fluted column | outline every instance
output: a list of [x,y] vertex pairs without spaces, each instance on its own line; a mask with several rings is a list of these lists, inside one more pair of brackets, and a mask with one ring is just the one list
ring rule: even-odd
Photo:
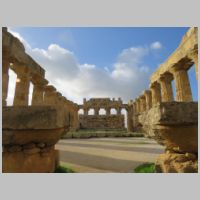
[[49,85],[48,85],[46,86],[45,86],[44,101],[44,105],[52,105],[56,104],[56,90],[53,86]]
[[146,102],[146,110],[149,110],[152,106],[152,95],[150,90],[145,90],[144,93],[145,98]]
[[9,73],[9,62],[8,60],[4,60],[3,58],[2,63],[2,67],[3,65],[2,70],[2,105],[5,106],[7,105],[7,98],[8,90],[9,76],[8,71]]
[[30,77],[28,73],[26,73],[19,71],[18,73],[17,71],[17,76],[15,92],[14,101],[13,105],[16,106],[28,106],[29,89],[30,85]]
[[173,96],[173,92],[171,82],[173,79],[173,75],[168,73],[161,75],[160,79],[159,80],[160,85],[161,89],[161,96],[162,102],[170,102],[174,100]]
[[35,83],[34,84],[32,96],[32,105],[43,105],[44,103],[44,95],[45,87],[48,83],[48,80],[47,82],[44,78],[44,80],[39,81]]
[[152,95],[152,106],[156,105],[156,104],[161,102],[161,94],[160,87],[159,83],[156,82],[154,83],[150,86],[150,88]]
[[175,85],[176,91],[176,101],[184,102],[188,102],[192,101],[192,94],[189,79],[188,74],[186,69],[182,68],[174,68],[173,73]]

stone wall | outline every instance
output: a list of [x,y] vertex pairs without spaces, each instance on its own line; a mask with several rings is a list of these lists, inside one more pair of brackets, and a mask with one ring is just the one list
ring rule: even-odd
[[[77,130],[78,126],[78,105],[62,96],[62,94],[58,92],[54,86],[48,84],[48,80],[45,79],[45,70],[26,53],[23,44],[7,30],[4,26],[2,29],[2,91],[3,119],[2,140],[3,149],[2,158],[3,172],[53,172],[58,163],[58,152],[54,151],[54,146],[61,136],[71,129]],[[15,91],[13,102],[13,106],[7,106],[7,100],[9,81],[9,70],[14,71],[17,75]],[[32,101],[30,106],[28,100],[31,82],[33,85]]]
[[[196,78],[198,79],[198,27],[193,27],[188,30],[177,49],[173,52],[165,62],[159,66],[157,70],[151,75],[149,90],[146,90],[132,102],[133,114],[132,116],[133,120],[133,127],[135,131],[144,132],[146,137],[152,137],[159,143],[166,146],[166,153],[160,156],[157,161],[156,166],[158,172],[197,172],[198,138],[198,103],[193,101],[189,78],[188,77],[188,71],[194,63],[196,72]],[[176,93],[175,97],[172,90],[172,82],[174,79],[174,82]]]
[[[80,129],[81,128],[95,128],[100,129],[104,128],[111,129],[118,129],[125,128],[124,121],[124,115],[121,114],[121,110],[124,109],[127,111],[127,128],[129,132],[133,131],[132,120],[132,116],[133,112],[132,108],[132,104],[124,104],[121,98],[117,98],[119,99],[117,101],[114,97],[113,99],[107,98],[92,98],[88,100],[84,99],[83,100],[83,104],[79,105],[79,109],[83,109],[84,113],[83,115],[79,115],[79,122],[81,125]],[[94,114],[90,116],[88,113],[90,109],[94,109]],[[100,115],[99,111],[102,109],[106,110],[105,111],[105,115]],[[116,110],[116,114],[115,115],[111,114],[111,113],[112,108]]]
[[112,115],[108,116],[104,115],[86,115],[88,116],[83,115],[79,115],[80,128],[83,129],[123,129],[125,128],[124,123],[124,115]]

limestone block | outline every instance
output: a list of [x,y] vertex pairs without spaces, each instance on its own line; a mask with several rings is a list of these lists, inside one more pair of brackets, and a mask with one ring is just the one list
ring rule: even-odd
[[34,129],[32,130],[45,129],[52,129],[61,128],[67,125],[65,119],[63,108],[59,106],[28,106],[30,107],[24,106],[9,106],[3,108],[3,121],[2,126],[3,124],[3,129],[16,130],[29,130]]
[[2,169],[3,173],[43,173],[54,172],[55,168],[56,157],[55,150],[52,148],[49,152],[48,156],[42,156],[40,152],[36,152],[34,149],[35,152],[31,154],[24,153],[23,151],[19,152],[15,152],[11,153],[7,152],[3,152],[2,161]]
[[160,143],[165,145],[169,149],[177,148],[179,152],[189,152],[196,153],[198,150],[198,103],[194,102],[164,102],[152,108],[146,113],[138,117],[138,120],[147,134],[152,136]]
[[93,129],[106,129],[104,128],[113,129],[120,129],[124,128],[124,115],[86,115],[88,116],[83,115],[79,115],[80,128]]
[[157,172],[170,173],[197,173],[198,171],[198,163],[197,156],[193,154],[193,155],[192,159],[184,154],[174,153],[164,153],[166,154],[161,154],[157,160],[156,165],[156,170]]
[[19,106],[15,107],[11,106],[12,107],[3,107],[3,134],[2,139],[3,145],[10,144],[16,144],[39,143],[43,143],[51,145],[55,144],[69,125],[68,116],[66,116],[62,107],[56,106],[33,106],[29,107],[23,106]]

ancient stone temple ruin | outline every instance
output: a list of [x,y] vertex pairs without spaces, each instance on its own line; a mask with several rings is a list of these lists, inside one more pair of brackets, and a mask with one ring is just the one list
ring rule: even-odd
[[[83,104],[79,105],[69,100],[56,90],[54,86],[48,84],[48,80],[45,79],[45,70],[25,52],[25,48],[21,42],[4,28],[2,30],[2,103],[3,107],[2,136],[2,144],[3,148],[2,159],[2,164],[3,172],[53,172],[58,164],[59,157],[58,153],[55,149],[55,145],[64,133],[65,134],[71,130],[75,131],[79,129],[124,129],[124,117],[121,113],[121,109],[126,109],[127,113],[127,131],[143,132],[146,137],[154,138],[159,144],[165,145],[166,149],[165,153],[160,155],[156,163],[156,168],[157,172],[197,172],[198,168],[198,102],[193,102],[190,84],[188,76],[188,70],[195,64],[196,76],[198,80],[198,29],[194,27],[188,30],[177,49],[168,58],[151,76],[149,88],[141,93],[138,97],[129,101],[128,104],[124,104],[120,98],[118,100],[107,98],[92,98],[88,100],[84,99]],[[9,80],[9,69],[14,71],[17,76],[13,106],[7,106],[7,100]],[[31,82],[33,84],[32,103],[28,105],[29,88]],[[173,79],[175,84],[176,96],[173,94],[172,85]],[[112,108],[117,109],[115,116],[111,112]],[[94,109],[94,115],[89,114],[89,109]],[[83,109],[84,113],[79,115],[78,114],[79,109]],[[99,112],[102,108],[106,110],[103,115]]]
[[[113,98],[111,101],[110,98],[92,98],[89,100],[87,102],[85,98],[83,101],[83,105],[79,105],[79,109],[83,109],[84,113],[84,114],[79,115],[79,124],[81,129],[124,129],[125,127],[124,120],[124,115],[121,114],[121,110],[124,108],[128,110],[128,106],[127,104],[123,104],[122,100],[119,97],[118,101]],[[111,109],[115,109],[116,110],[116,114],[111,114]],[[95,112],[91,115],[89,115],[89,110],[93,110]],[[100,109],[104,109],[105,113],[104,114],[100,113]]]
[[[60,138],[63,133],[65,133],[71,129],[76,130],[78,127],[78,105],[62,96],[52,85],[48,85],[48,82],[45,78],[45,70],[26,53],[23,44],[15,37],[7,31],[7,28],[3,28],[2,33],[3,40],[2,41],[2,58],[3,56],[2,65],[2,105],[3,103],[2,140],[3,149],[2,158],[2,166],[3,172],[53,172],[57,164],[58,156],[54,148],[54,146]],[[12,106],[7,106],[7,98],[9,79],[8,69],[13,70],[17,75],[14,99]],[[30,87],[30,83],[33,83],[32,103],[28,106],[28,99]]]
[[[190,28],[183,38],[179,46],[164,63],[160,65],[156,71],[152,75],[150,79],[150,89],[143,92],[140,96],[136,98],[132,105],[133,107],[133,118],[134,128],[136,131],[140,131],[146,134],[146,136],[154,138],[157,142],[166,146],[166,153],[161,155],[158,159],[157,164],[157,171],[162,172],[197,172],[197,168],[198,164],[197,160],[198,150],[198,102],[193,102],[190,84],[187,71],[189,70],[191,66],[195,65],[196,73],[196,77],[198,80],[198,32],[197,28]],[[176,93],[176,96],[173,95],[172,86],[172,80],[174,80]]]

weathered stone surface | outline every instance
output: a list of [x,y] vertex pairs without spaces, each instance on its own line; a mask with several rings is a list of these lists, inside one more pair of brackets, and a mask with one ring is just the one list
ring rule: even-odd
[[27,149],[25,149],[22,151],[26,154],[34,154],[40,152],[40,148],[34,147],[36,148]]
[[156,170],[157,172],[172,173],[197,173],[198,171],[198,164],[197,157],[193,154],[192,158],[191,160],[191,156],[186,156],[185,154],[173,153],[164,153],[166,154],[161,154],[157,160],[156,165]]
[[24,130],[51,129],[55,129],[67,126],[67,120],[67,116],[64,115],[64,111],[62,107],[56,106],[29,106],[31,107],[23,106],[10,106],[8,107],[3,107],[3,129],[6,130]]
[[[80,128],[93,129],[106,129],[104,128],[113,129],[123,129],[124,127],[124,115],[121,115],[121,111],[123,108],[126,109],[127,113],[127,119],[128,129],[130,130],[134,129],[132,127],[132,105],[124,104],[123,103],[120,97],[118,100],[107,98],[92,98],[87,101],[84,99],[83,105],[79,105],[78,109],[82,109],[84,110],[84,114],[83,115],[79,115],[79,118]],[[94,109],[94,115],[88,115],[88,111],[91,109]],[[104,109],[106,112],[104,116],[99,113],[100,109]],[[111,110],[113,107],[116,111],[116,115],[111,114]]]
[[47,144],[41,142],[36,145],[40,148],[44,148],[46,145]]
[[138,116],[138,123],[142,125],[143,130],[149,135],[153,137],[160,143],[165,145],[169,149],[177,148],[181,152],[197,152],[198,148],[198,126],[197,128],[198,120],[198,104],[194,102],[165,102],[153,107],[149,111]]
[[28,143],[23,145],[23,149],[31,149],[36,147],[36,144],[34,143]]
[[15,152],[11,153],[7,152],[3,152],[2,161],[2,169],[3,173],[25,173],[23,172],[30,173],[44,173],[53,172],[55,169],[55,152],[53,148],[49,153],[48,156],[41,156],[40,153],[28,154],[27,154],[23,152]]
[[106,129],[104,128],[111,129],[123,129],[124,127],[124,116],[122,115],[108,115],[110,116],[102,115],[86,115],[88,116],[83,115],[79,115],[80,127],[80,128],[87,129]]
[[40,142],[45,143],[48,145],[52,145],[56,143],[60,138],[63,132],[65,132],[65,129],[63,128],[59,128],[61,129],[43,130],[3,130],[2,140],[2,144],[4,145],[11,144],[11,145],[16,144],[23,145],[31,142],[38,143]]
[[8,152],[18,152],[22,150],[22,147],[19,145],[13,145],[8,148],[7,149]]
[[[193,59],[190,55],[198,49],[198,29],[197,27],[193,27],[189,29],[189,30],[184,36],[179,46],[170,56],[164,63],[159,66],[157,70],[153,73],[150,79],[151,83],[153,83],[156,81],[158,81],[161,75],[167,72],[171,72],[172,67],[173,67],[178,63],[179,63],[183,66],[181,67],[187,69],[192,66],[193,63],[195,63],[195,59]],[[198,69],[195,70],[198,71]]]

